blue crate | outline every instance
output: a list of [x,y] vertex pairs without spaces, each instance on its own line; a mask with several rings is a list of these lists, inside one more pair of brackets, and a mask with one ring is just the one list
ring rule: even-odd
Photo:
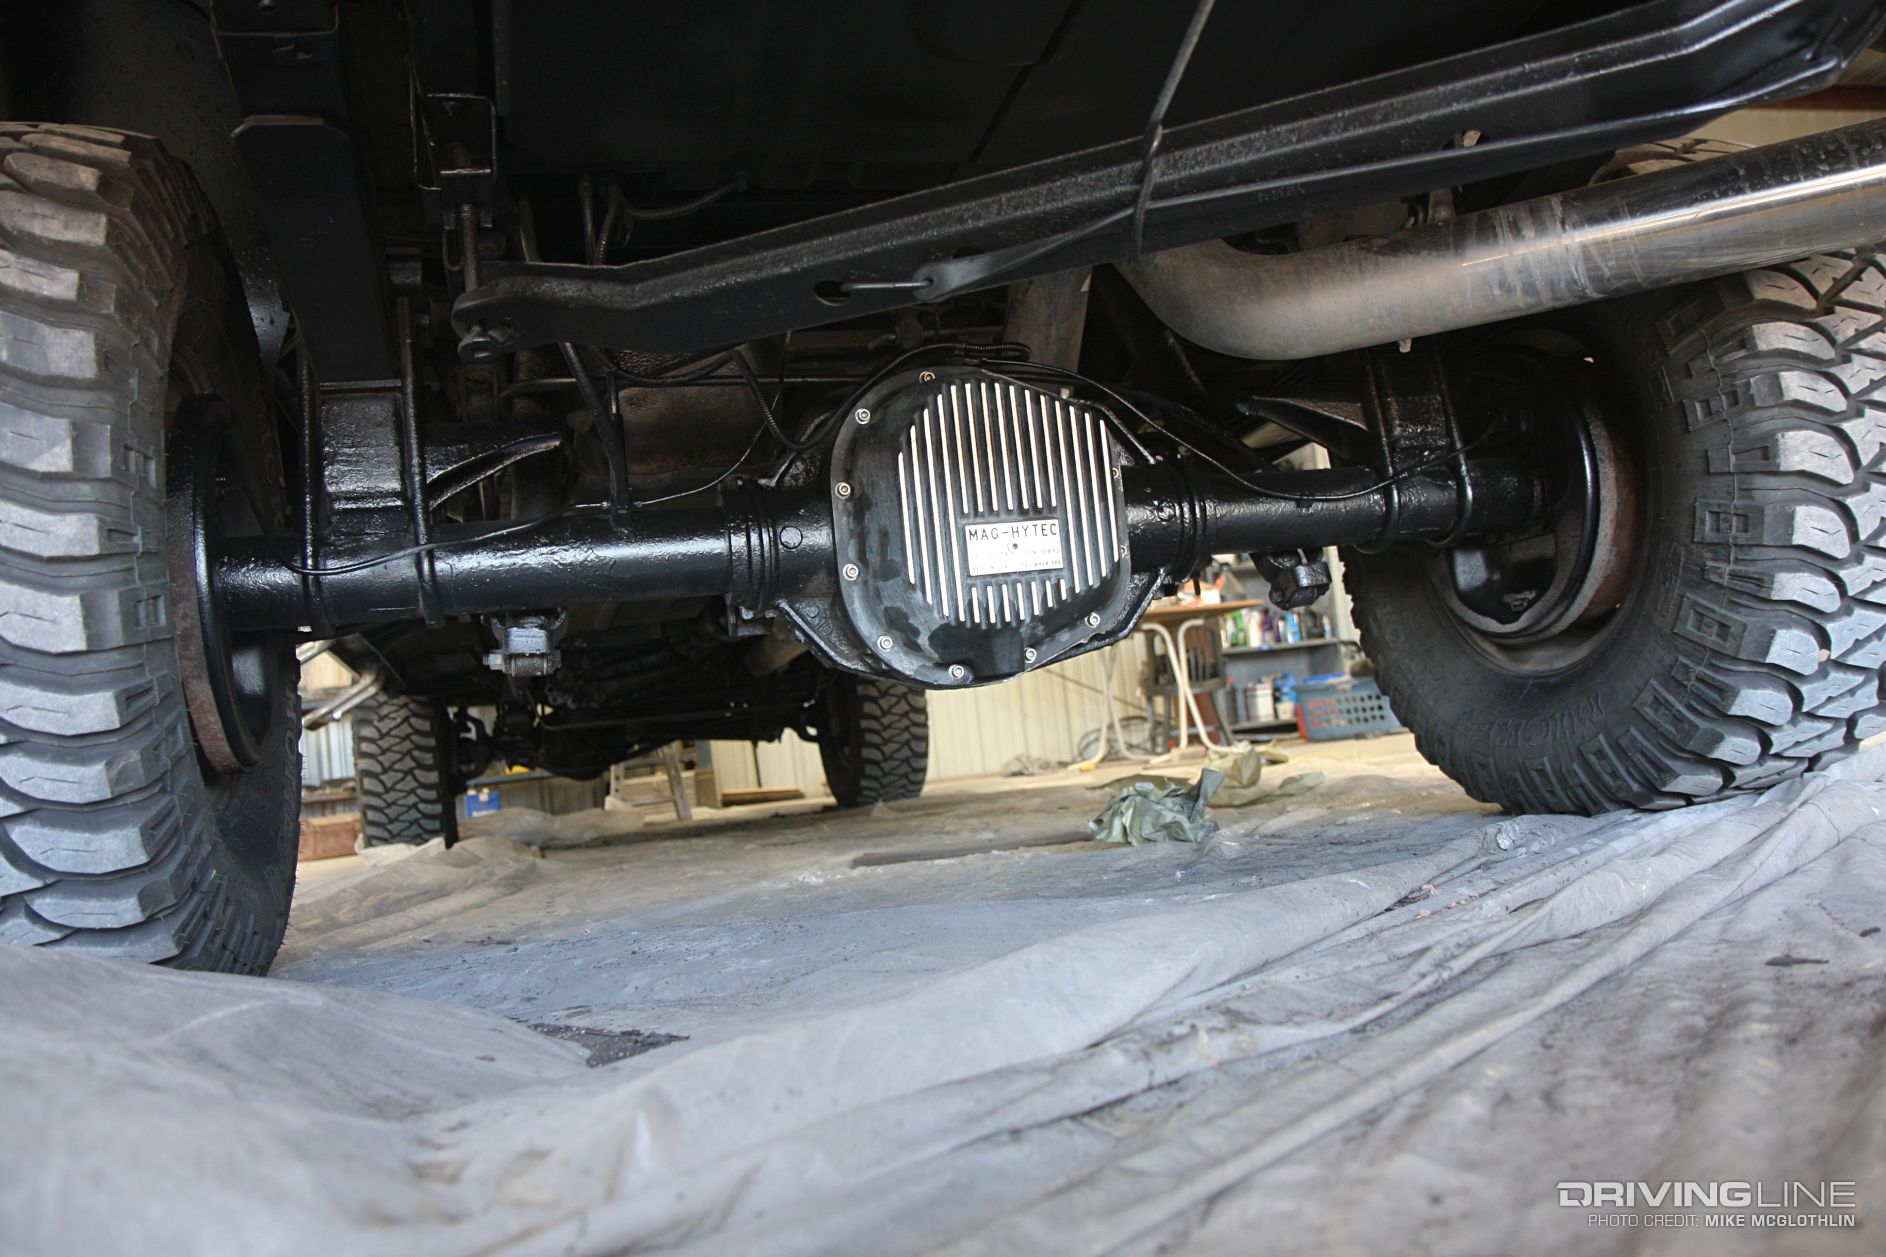
[[1306,681],[1298,684],[1299,725],[1303,736],[1310,741],[1340,740],[1397,731],[1404,727],[1395,716],[1386,697],[1370,677],[1344,678],[1326,681]]

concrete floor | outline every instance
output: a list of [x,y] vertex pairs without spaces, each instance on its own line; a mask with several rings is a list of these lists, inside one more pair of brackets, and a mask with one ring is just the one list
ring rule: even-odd
[[[846,813],[818,799],[703,810],[690,823],[645,808],[636,828],[541,852],[477,836],[515,832],[523,817],[497,814],[467,824],[461,846],[405,863],[401,850],[303,864],[288,938],[272,974],[289,979],[357,985],[483,1008],[521,1021],[687,1034],[745,1018],[776,1000],[800,1012],[826,996],[854,999],[925,972],[941,972],[1100,920],[1143,912],[1146,899],[1118,894],[1120,884],[1143,878],[1146,857],[1087,839],[1086,824],[1106,800],[1105,783],[1141,769],[1141,760],[1119,760],[1085,773],[1065,769],[1034,777],[970,777],[933,783],[920,799]],[[1297,799],[1217,815],[1260,834],[1268,823],[1298,829],[1344,809],[1358,821],[1491,815],[1418,755],[1406,733],[1346,742],[1278,744],[1292,762],[1265,770],[1268,783],[1299,772],[1324,773],[1325,785]],[[1263,876],[1279,877],[1339,859],[1314,844],[1300,861],[1271,863]],[[1203,756],[1193,752],[1147,770],[1194,778]],[[579,834],[621,818],[589,812],[571,820]],[[1187,900],[1184,869],[1158,897]]]

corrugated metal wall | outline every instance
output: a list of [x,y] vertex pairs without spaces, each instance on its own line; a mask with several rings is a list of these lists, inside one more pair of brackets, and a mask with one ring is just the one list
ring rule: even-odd
[[930,697],[931,750],[930,776],[937,779],[1003,771],[1016,757],[1026,755],[1063,763],[1076,759],[1082,734],[1098,729],[1105,718],[1103,684],[1109,668],[1113,672],[1116,705],[1122,715],[1143,714],[1138,678],[1140,648],[1131,638],[1127,643],[1046,668],[1004,684],[962,691],[933,692]]
[[351,779],[355,776],[353,740],[350,721],[340,720],[313,731],[303,731],[300,740],[303,786],[311,788]]
[[[304,731],[300,738],[303,786],[313,788],[350,779],[355,775],[353,742],[350,723],[342,719],[314,731]],[[321,655],[302,665],[299,687],[304,696],[320,691],[338,691],[353,682],[353,672],[331,655]]]

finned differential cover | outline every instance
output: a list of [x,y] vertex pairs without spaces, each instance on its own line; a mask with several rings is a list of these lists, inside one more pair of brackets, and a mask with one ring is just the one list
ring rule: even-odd
[[960,368],[903,375],[879,385],[843,423],[831,460],[835,538],[844,607],[865,645],[895,672],[934,686],[998,679],[1049,661],[1113,622],[1128,596],[1129,562],[1120,451],[1104,415],[1080,401],[983,371]]

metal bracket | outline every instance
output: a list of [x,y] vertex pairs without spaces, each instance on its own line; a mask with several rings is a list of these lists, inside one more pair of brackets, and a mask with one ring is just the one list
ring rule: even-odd
[[1436,340],[1428,338],[1365,351],[1365,409],[1377,441],[1371,462],[1384,479],[1388,507],[1381,534],[1371,545],[1359,547],[1368,553],[1389,543],[1398,533],[1401,478],[1411,472],[1450,463],[1458,486],[1460,526],[1435,544],[1455,545],[1467,524],[1473,504],[1471,479],[1467,474],[1466,456]]
[[[432,531],[428,446],[423,435],[411,334],[410,298],[401,295],[396,302],[399,377],[326,390],[304,387],[303,456],[304,460],[302,566],[317,571],[340,568],[391,548],[430,544]],[[433,554],[424,550],[414,555],[413,614],[433,626],[443,623]],[[328,615],[327,597],[337,576],[311,575],[302,578],[310,607],[309,623],[327,635],[336,628]]]
[[380,379],[393,373],[383,261],[371,204],[371,188],[349,129],[349,98],[337,12],[333,0],[281,0],[265,5],[239,0],[218,0],[214,7],[216,38],[244,117],[233,138],[249,176],[286,300],[297,321],[303,345],[324,382]]
[[497,110],[487,97],[458,93],[438,93],[422,96],[415,127],[414,176],[430,220],[448,222],[462,205],[475,205],[485,226],[490,224],[497,188]]
[[1309,558],[1300,550],[1252,554],[1255,566],[1269,584],[1268,600],[1281,610],[1293,610],[1309,606],[1330,590],[1333,583],[1328,562],[1322,558]]
[[562,662],[558,646],[568,626],[569,616],[567,611],[554,612],[525,612],[492,617],[488,621],[498,640],[498,649],[485,654],[486,666],[515,679],[549,676]]

